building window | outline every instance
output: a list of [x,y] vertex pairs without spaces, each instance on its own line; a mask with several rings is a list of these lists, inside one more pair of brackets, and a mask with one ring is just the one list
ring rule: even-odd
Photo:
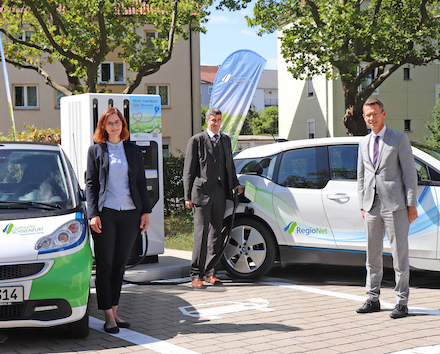
[[412,131],[411,126],[411,120],[407,119],[408,120],[404,120],[404,131],[406,132],[410,132]]
[[314,119],[311,119],[307,120],[307,133],[308,139],[312,139],[315,138],[315,121]]
[[[362,82],[360,86],[359,87],[359,91],[361,91],[367,88],[373,80],[377,74],[377,69],[378,68],[374,69],[370,72],[369,73]],[[376,95],[379,94],[379,88],[376,88],[372,94],[372,95]],[[363,65],[358,68],[359,74],[365,66],[366,65]]]
[[278,100],[276,99],[264,99],[265,107],[265,108],[273,106],[278,106]]
[[169,98],[169,86],[167,85],[148,85],[147,88],[147,94],[159,95],[161,98],[161,107],[164,108],[168,108],[170,107]]
[[170,138],[168,137],[164,137],[166,138],[162,138],[162,145],[163,157],[169,157],[170,155]]
[[411,80],[411,75],[410,68],[404,68],[403,70],[404,76],[404,80]]
[[213,87],[211,86],[209,86],[208,89],[208,95],[211,95],[212,93],[212,91]]
[[30,42],[31,37],[35,34],[35,32],[30,30],[24,30],[20,33],[13,36],[16,38],[27,42]]
[[58,109],[60,108],[60,99],[63,97],[65,97],[65,94],[57,90],[55,90],[55,108]]
[[98,83],[119,84],[125,84],[124,73],[124,62],[105,62],[100,65],[98,76]]
[[13,86],[13,90],[14,108],[21,109],[34,109],[38,108],[38,91],[36,85],[26,85],[24,86]]
[[307,97],[310,98],[314,98],[315,94],[314,89],[313,82],[311,78],[308,78],[306,82],[307,82]]
[[155,48],[156,47],[152,41],[158,38],[158,33],[154,31],[146,31],[145,34],[145,40],[147,47],[151,48]]

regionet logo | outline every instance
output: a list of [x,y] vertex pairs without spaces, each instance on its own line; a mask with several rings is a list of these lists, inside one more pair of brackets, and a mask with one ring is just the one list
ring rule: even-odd
[[43,227],[35,227],[35,225],[24,226],[14,227],[14,223],[10,223],[3,229],[3,233],[8,234],[27,235],[29,235],[40,234],[44,232]]
[[221,81],[225,83],[228,83],[237,85],[246,84],[244,85],[249,85],[253,83],[253,79],[245,76],[239,77],[235,77],[228,73],[223,77]]
[[328,234],[328,228],[324,228],[302,227],[298,226],[297,222],[290,222],[284,229],[284,231],[286,231],[290,234],[294,232],[298,234],[308,235],[313,234]]

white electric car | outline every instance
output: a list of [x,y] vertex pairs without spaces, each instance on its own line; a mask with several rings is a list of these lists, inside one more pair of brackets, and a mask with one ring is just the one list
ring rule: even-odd
[[54,144],[34,143],[0,142],[0,328],[29,327],[46,327],[64,325],[71,337],[86,337],[89,331],[88,301],[92,264],[92,256],[88,237],[83,196],[70,163],[60,146]]
[[[256,278],[263,275],[276,263],[317,263],[343,265],[365,265],[366,236],[358,202],[357,189],[357,173],[358,137],[301,140],[279,143],[246,149],[235,156],[234,160],[239,181],[245,188],[245,196],[240,198],[230,238],[221,261],[228,273],[235,277]],[[440,152],[421,144],[411,143],[418,175],[417,206],[419,218],[411,224],[409,233],[410,265],[415,268],[440,271],[439,213],[440,199]],[[385,235],[384,244],[385,265],[390,265],[391,255],[389,241]],[[232,203],[228,202],[225,218],[225,226],[229,223],[232,211]]]

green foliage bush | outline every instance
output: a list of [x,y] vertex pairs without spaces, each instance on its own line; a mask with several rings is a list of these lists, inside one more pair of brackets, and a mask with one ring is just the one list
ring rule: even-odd
[[[24,124],[24,128],[27,128],[27,130],[23,130],[22,132],[16,131],[16,140],[19,141],[42,142],[61,144],[61,133],[60,128],[53,129],[51,128],[47,128],[37,129],[34,125],[30,125]],[[5,141],[13,141],[14,139],[12,130],[7,137],[0,136],[0,140]]]
[[184,199],[183,176],[184,156],[180,150],[177,151],[181,156],[176,156],[172,154],[163,158],[164,172],[163,176],[164,186],[164,212],[165,216],[182,215],[190,214],[192,212],[185,207]]
[[431,123],[425,122],[426,126],[431,133],[430,137],[426,136],[424,137],[428,145],[434,148],[440,148],[440,96],[432,112],[433,123]]

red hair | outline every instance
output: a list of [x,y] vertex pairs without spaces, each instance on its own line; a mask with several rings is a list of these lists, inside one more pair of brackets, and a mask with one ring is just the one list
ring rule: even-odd
[[129,136],[128,126],[126,120],[118,109],[113,107],[111,108],[107,108],[102,114],[98,122],[97,127],[94,134],[94,140],[97,144],[101,142],[103,143],[107,142],[108,134],[105,129],[107,122],[109,116],[113,114],[117,114],[122,123],[123,127],[120,136],[121,140],[128,140]]

